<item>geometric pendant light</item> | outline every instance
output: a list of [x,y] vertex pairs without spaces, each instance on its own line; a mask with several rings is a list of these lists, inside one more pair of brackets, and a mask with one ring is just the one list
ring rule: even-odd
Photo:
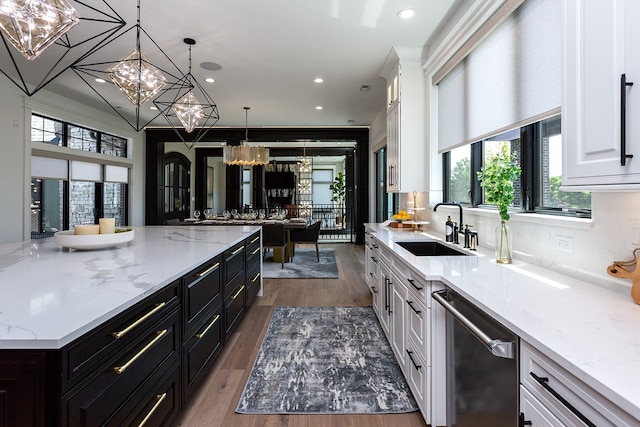
[[189,63],[188,72],[177,83],[166,88],[164,95],[153,101],[181,141],[190,149],[205,136],[208,131],[218,122],[220,117],[216,103],[192,74],[191,61],[191,51],[196,42],[193,38],[184,38],[184,43],[188,45],[189,53]]
[[26,59],[33,60],[44,50],[73,27],[79,23],[79,13],[65,0],[15,0],[13,1],[3,1],[0,7],[0,30],[12,45],[21,52]]
[[103,0],[93,0],[91,4],[76,0],[0,0],[0,36],[3,40],[0,44],[0,71],[30,97],[52,81],[76,62],[94,51],[126,25],[125,21]]
[[[176,65],[141,26],[141,16],[140,0],[137,0],[137,23],[101,45],[100,49],[78,61],[71,68],[113,111],[123,119],[137,132],[141,130],[164,112],[152,108],[154,100],[169,96],[164,89],[177,83],[182,77],[182,73]],[[113,59],[105,60],[100,59],[104,52],[113,50],[111,44],[117,40],[129,40],[134,48],[128,53],[122,53]]]

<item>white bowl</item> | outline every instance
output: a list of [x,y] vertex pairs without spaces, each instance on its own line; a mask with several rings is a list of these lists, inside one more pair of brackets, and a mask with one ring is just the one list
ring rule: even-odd
[[82,250],[90,250],[108,248],[132,241],[134,237],[134,230],[130,229],[129,231],[119,232],[111,234],[79,235],[75,235],[73,230],[60,231],[54,234],[53,241],[60,246],[73,249]]

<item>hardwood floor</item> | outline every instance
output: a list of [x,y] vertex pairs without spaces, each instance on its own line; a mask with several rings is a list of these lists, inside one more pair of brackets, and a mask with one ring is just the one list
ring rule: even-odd
[[321,246],[334,248],[340,274],[340,279],[310,279],[298,280],[264,279],[264,297],[259,297],[249,310],[216,362],[214,367],[185,410],[177,425],[190,427],[197,426],[248,427],[254,426],[275,427],[339,427],[356,426],[379,427],[417,427],[426,425],[419,412],[403,414],[339,415],[256,415],[236,414],[234,411],[252,367],[275,306],[358,306],[371,304],[371,295],[364,281],[364,247],[347,243],[343,244],[325,244]]

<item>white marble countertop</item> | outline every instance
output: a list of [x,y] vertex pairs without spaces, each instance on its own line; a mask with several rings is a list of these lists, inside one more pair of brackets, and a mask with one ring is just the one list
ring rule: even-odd
[[134,227],[135,237],[133,241],[110,249],[86,251],[67,250],[56,245],[52,238],[0,245],[0,349],[56,349],[62,347],[93,328],[160,289],[261,228],[253,226],[230,226],[204,227],[179,225],[181,226],[158,226]]
[[442,239],[434,235],[397,230],[375,224],[366,224],[374,239],[395,252],[403,260],[425,279],[441,281],[490,315],[611,401],[640,421],[640,305],[635,304],[628,292],[619,292],[516,260],[510,265],[496,264],[492,253],[480,248],[475,257],[416,257],[394,242],[401,240]]

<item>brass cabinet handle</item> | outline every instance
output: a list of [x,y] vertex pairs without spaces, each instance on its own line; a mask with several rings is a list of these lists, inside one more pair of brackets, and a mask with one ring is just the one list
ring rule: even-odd
[[259,235],[257,236],[252,240],[251,239],[250,244],[252,244],[256,242],[258,239],[259,241],[260,236]]
[[251,281],[253,283],[259,278],[260,274],[260,273],[259,271]]
[[157,304],[154,308],[124,329],[120,331],[112,332],[111,335],[116,339],[120,338],[151,316],[163,308],[167,304],[164,302]]
[[220,263],[216,263],[204,271],[200,273],[197,274],[198,279],[207,275],[211,272],[219,267]]
[[244,285],[236,292],[237,293],[230,298],[232,299],[236,299],[240,293],[244,290],[245,286]]
[[195,338],[200,339],[202,339],[211,327],[219,320],[220,316],[221,315],[216,315],[213,319],[212,321],[202,332],[195,335]]
[[243,245],[231,253],[231,255],[235,255],[244,249],[244,245]]
[[253,252],[252,251],[250,255],[253,255],[260,251],[260,247],[256,248]]
[[141,427],[144,426],[166,397],[167,393],[165,391],[165,393],[157,395],[154,397],[158,400],[157,401],[145,417],[140,423],[137,427]]
[[157,336],[122,366],[113,367],[113,370],[119,375],[123,373],[140,357],[154,345],[158,341],[166,334],[168,330],[164,328],[164,330],[156,332]]

